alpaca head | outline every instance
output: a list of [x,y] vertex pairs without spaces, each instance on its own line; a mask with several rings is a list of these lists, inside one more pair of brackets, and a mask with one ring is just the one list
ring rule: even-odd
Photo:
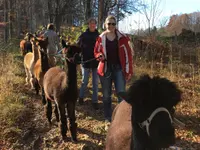
[[160,148],[166,148],[175,143],[175,133],[173,125],[173,115],[175,111],[174,108],[181,100],[181,92],[176,86],[173,82],[171,82],[165,78],[161,78],[157,76],[152,78],[147,75],[142,75],[140,79],[134,82],[129,89],[128,93],[122,93],[120,94],[127,102],[131,104],[133,109],[132,112],[132,121],[133,127],[135,134],[139,140],[145,142],[142,144],[149,145],[146,147],[155,149]]
[[45,38],[33,37],[31,40],[31,41],[33,48],[38,49],[43,52],[47,53],[48,39],[49,38]]
[[77,64],[77,63],[79,60],[79,55],[81,51],[81,48],[75,45],[67,45],[65,49],[66,49],[65,52],[64,52],[67,59],[67,61],[72,63]]

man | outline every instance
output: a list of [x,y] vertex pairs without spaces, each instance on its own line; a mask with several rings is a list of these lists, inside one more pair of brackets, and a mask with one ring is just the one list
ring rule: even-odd
[[[98,79],[97,70],[98,62],[95,60],[94,55],[94,47],[97,39],[99,35],[98,31],[96,28],[96,21],[94,18],[90,18],[88,22],[88,29],[83,33],[79,36],[77,44],[82,48],[82,62],[83,60],[82,67],[82,82],[79,95],[79,104],[83,104],[84,100],[84,93],[86,88],[88,84],[89,76],[90,72],[92,72],[92,84],[93,86],[92,105],[94,109],[98,109]],[[91,62],[90,60],[94,59]],[[85,61],[89,61],[89,62],[85,62]]]
[[54,26],[52,23],[48,24],[47,29],[47,30],[44,34],[45,39],[46,38],[48,37],[48,44],[47,51],[49,62],[50,67],[52,67],[56,66],[56,61],[54,56],[60,49],[59,37],[58,36],[54,30]]

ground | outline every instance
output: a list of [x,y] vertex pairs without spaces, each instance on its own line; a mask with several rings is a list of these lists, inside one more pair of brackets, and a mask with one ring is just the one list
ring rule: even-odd
[[[6,54],[5,57],[1,57],[0,75],[3,77],[0,80],[0,89],[2,92],[0,97],[1,109],[0,117],[1,121],[0,126],[0,149],[7,150],[7,149],[16,150],[32,150],[30,149],[41,150],[39,149],[48,150],[100,150],[104,149],[106,134],[104,127],[102,97],[101,90],[99,93],[99,97],[100,109],[96,111],[91,107],[91,95],[92,91],[91,86],[91,81],[86,92],[85,104],[81,106],[78,103],[76,107],[76,112],[78,127],[78,143],[72,143],[70,140],[70,136],[69,131],[67,134],[68,138],[68,142],[62,142],[58,126],[53,115],[53,125],[50,127],[45,116],[40,94],[36,95],[34,91],[30,89],[30,85],[25,85],[25,75],[23,67],[23,59],[17,54]],[[187,126],[185,127],[176,126],[176,133],[177,139],[176,146],[180,147],[184,150],[197,150],[200,145],[200,109],[199,93],[200,87],[198,82],[195,82],[195,90],[194,87],[194,80],[190,77],[171,76],[162,72],[161,75],[166,76],[177,83],[183,92],[182,100],[184,101],[178,105],[176,115],[177,118]],[[132,80],[137,79],[140,74],[149,71],[139,66],[135,66],[135,72],[137,72]],[[80,72],[78,72],[78,84],[80,88],[81,79]],[[113,95],[113,109],[116,104],[116,97]],[[7,102],[9,105],[2,106]],[[8,99],[12,99],[12,103]],[[4,68],[7,67],[7,70]],[[196,81],[200,80],[196,79]]]

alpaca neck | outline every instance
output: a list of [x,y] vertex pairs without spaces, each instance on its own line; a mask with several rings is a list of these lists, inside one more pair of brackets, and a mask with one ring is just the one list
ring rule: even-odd
[[138,124],[133,124],[133,129],[131,143],[134,143],[132,144],[131,145],[131,150],[146,150],[145,146],[147,145],[143,145],[147,142],[142,141],[141,138],[138,138],[138,134],[140,134],[141,137],[142,135],[137,131],[142,130],[138,128],[137,125]]
[[41,68],[41,71],[45,73],[46,72],[47,72],[50,67],[49,66],[47,54],[45,54],[42,52],[40,52]]
[[68,62],[67,63],[67,69],[68,69],[67,73],[68,81],[67,79],[67,84],[70,89],[75,89],[76,91],[77,87],[77,74],[76,65],[72,63]]
[[35,64],[39,58],[39,53],[37,47],[36,48],[33,44],[32,48],[33,52],[33,63]]
[[[134,113],[135,114],[134,112],[132,115],[132,121],[133,119],[132,126],[133,128],[131,142],[131,150],[158,150],[158,149],[153,147],[153,145],[152,145],[150,140],[146,132],[144,130],[146,129],[143,129],[139,126],[138,122],[134,121],[135,119]],[[136,110],[136,108],[132,108],[135,110]]]

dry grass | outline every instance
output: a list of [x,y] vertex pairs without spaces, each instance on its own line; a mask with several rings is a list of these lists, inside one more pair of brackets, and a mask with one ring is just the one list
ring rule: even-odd
[[[40,96],[36,96],[33,91],[30,90],[30,86],[25,86],[25,76],[22,62],[24,61],[17,53],[1,53],[0,62],[0,88],[1,92],[0,97],[0,149],[41,149],[48,150],[46,149],[72,150],[87,149],[102,150],[104,146],[105,142],[106,133],[104,129],[104,124],[102,104],[101,98],[102,100],[101,88],[99,92],[99,100],[101,109],[97,111],[93,110],[91,104],[91,95],[92,91],[91,86],[91,81],[89,82],[88,89],[86,92],[85,104],[82,106],[77,105],[76,111],[78,126],[78,136],[79,142],[76,144],[69,142],[61,143],[59,129],[56,125],[55,119],[54,117],[55,126],[49,127],[43,109]],[[141,74],[146,73],[153,75],[160,75],[168,78],[177,83],[177,85],[183,90],[183,101],[177,106],[177,118],[186,124],[186,128],[176,127],[177,145],[181,147],[185,150],[187,149],[192,150],[192,149],[197,150],[200,144],[200,103],[199,99],[200,91],[200,77],[198,73],[192,70],[198,70],[197,68],[193,69],[189,66],[183,66],[179,64],[172,64],[173,68],[170,70],[170,64],[162,68],[155,65],[137,61],[135,68],[135,75],[133,80],[137,79]],[[78,80],[79,86],[81,82],[81,76],[79,71]],[[116,106],[116,96],[113,96],[114,101],[113,108]],[[67,137],[70,137],[69,132]]]

